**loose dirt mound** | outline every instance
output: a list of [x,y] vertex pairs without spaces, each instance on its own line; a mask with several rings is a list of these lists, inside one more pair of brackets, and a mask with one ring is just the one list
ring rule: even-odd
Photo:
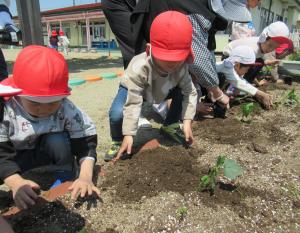
[[65,207],[61,202],[57,201],[55,202],[47,203],[39,205],[30,210],[22,212],[10,219],[16,233],[51,233],[62,232],[71,233],[78,232],[84,228],[85,224],[85,219],[78,214],[73,212]]
[[143,197],[152,197],[163,191],[171,191],[178,192],[182,194],[189,192],[197,188],[199,181],[201,169],[195,165],[197,158],[204,152],[193,149],[195,150],[186,150],[178,147],[167,150],[162,148],[155,150],[142,153],[135,156],[129,160],[119,162],[107,173],[107,179],[102,186],[105,188],[115,187],[118,200],[126,202],[134,202],[138,201]]

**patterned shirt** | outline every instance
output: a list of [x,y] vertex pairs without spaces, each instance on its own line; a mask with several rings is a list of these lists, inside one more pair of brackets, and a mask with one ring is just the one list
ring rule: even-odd
[[38,138],[44,134],[59,132],[68,132],[71,138],[81,138],[89,136],[96,135],[96,129],[91,119],[79,109],[69,100],[65,98],[62,102],[60,107],[56,113],[49,116],[50,117],[38,118],[34,117],[28,114],[21,105],[17,97],[12,97],[5,105],[4,119],[2,123],[0,123],[0,142],[6,142],[11,141],[16,150],[34,149]]
[[207,88],[211,87],[215,87],[219,85],[219,81],[216,70],[215,61],[211,51],[209,51],[207,47],[208,41],[208,32],[211,27],[211,22],[206,19],[200,14],[192,14],[188,15],[193,27],[193,37],[192,46],[195,56],[194,64],[190,65],[190,70],[196,77],[197,82],[203,87]]

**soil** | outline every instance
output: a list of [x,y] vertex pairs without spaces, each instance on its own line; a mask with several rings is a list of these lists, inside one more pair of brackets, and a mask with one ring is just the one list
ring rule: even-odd
[[[118,80],[102,81],[73,88],[72,100],[90,115],[95,122],[99,132],[98,161],[106,175],[95,180],[96,184],[101,190],[101,198],[89,197],[73,202],[68,194],[53,203],[47,204],[13,217],[10,221],[17,232],[47,232],[58,233],[62,232],[117,233],[205,233],[255,233],[295,233],[300,232],[300,164],[299,156],[300,146],[300,108],[296,107],[280,106],[269,111],[257,108],[249,123],[241,123],[240,118],[240,105],[234,106],[227,114],[227,119],[201,120],[193,123],[195,142],[192,148],[185,149],[162,138],[159,134],[159,125],[150,118],[154,129],[139,132],[136,144],[142,143],[154,137],[158,139],[163,146],[157,149],[139,152],[129,159],[121,160],[114,165],[103,162],[103,155],[109,146],[109,137],[107,112],[118,86]],[[219,154],[237,161],[244,169],[244,174],[232,183],[220,179],[214,194],[198,191],[199,178],[208,172],[210,167],[214,165]],[[264,88],[276,99],[292,88],[296,90],[297,95],[300,96],[300,85],[294,82],[292,86],[284,84],[279,86],[273,85]],[[181,207],[187,207],[187,213],[181,217],[178,212]],[[82,74],[77,67],[72,75]],[[118,70],[119,66],[112,66],[110,70]]]

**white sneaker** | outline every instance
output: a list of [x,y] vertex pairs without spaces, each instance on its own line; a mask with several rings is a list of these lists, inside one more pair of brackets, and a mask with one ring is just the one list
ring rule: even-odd
[[150,122],[145,118],[141,116],[139,118],[138,124],[138,128],[144,128],[144,129],[148,128],[152,128],[152,126]]

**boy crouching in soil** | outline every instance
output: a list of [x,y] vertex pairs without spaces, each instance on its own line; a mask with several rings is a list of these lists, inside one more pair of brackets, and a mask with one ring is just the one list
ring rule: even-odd
[[[117,95],[114,100],[110,109],[109,115],[111,136],[113,141],[111,149],[105,154],[105,161],[116,160],[120,158],[124,153],[131,154],[133,142],[133,138],[136,134],[138,126],[138,121],[142,107],[143,99],[152,104],[159,103],[167,99],[172,99],[171,105],[161,130],[163,134],[182,144],[193,144],[192,123],[196,110],[197,98],[197,92],[192,82],[187,63],[193,63],[193,54],[191,46],[192,40],[192,26],[188,18],[184,14],[174,11],[167,11],[157,16],[152,23],[150,31],[150,44],[147,44],[147,51],[138,55],[133,58],[125,72],[125,76],[120,85]],[[183,134],[178,122],[183,118]]]
[[39,185],[32,181],[24,179],[20,174],[34,168],[50,164],[57,164],[56,178],[61,182],[76,178],[76,163],[80,165],[80,174],[70,188],[72,192],[71,197],[75,200],[79,195],[83,197],[87,194],[91,195],[93,191],[99,195],[99,190],[92,182],[93,169],[96,159],[97,136],[95,127],[90,118],[66,98],[71,94],[68,85],[68,68],[63,56],[54,50],[40,46],[28,46],[21,51],[14,64],[13,75],[2,82],[0,86],[0,96],[10,96],[5,102],[2,97],[0,129],[0,178],[12,191],[14,201],[19,209],[26,209],[35,204],[38,197],[35,190],[39,189]]

